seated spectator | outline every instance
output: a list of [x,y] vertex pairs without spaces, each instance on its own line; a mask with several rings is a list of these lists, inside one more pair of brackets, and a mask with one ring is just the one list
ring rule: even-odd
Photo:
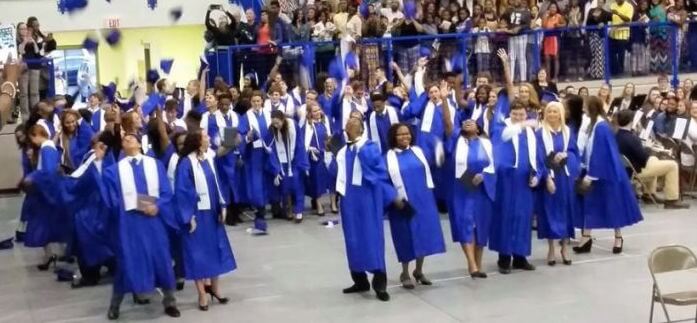
[[616,135],[619,150],[621,154],[628,158],[635,170],[638,172],[637,177],[646,183],[648,192],[643,192],[644,196],[641,197],[645,200],[649,198],[649,194],[655,195],[656,191],[657,177],[664,177],[664,191],[665,195],[664,208],[669,209],[684,209],[689,208],[689,205],[679,202],[679,168],[677,162],[673,160],[660,160],[654,156],[650,156],[644,148],[640,139],[631,129],[631,124],[634,116],[634,112],[630,110],[625,110],[619,112],[616,116],[617,123],[620,128]]
[[671,97],[663,99],[663,103],[665,106],[665,110],[659,113],[656,117],[654,121],[654,130],[657,134],[662,135],[671,136],[673,128],[675,127],[675,121],[678,117],[678,111],[677,107],[678,103],[676,97]]

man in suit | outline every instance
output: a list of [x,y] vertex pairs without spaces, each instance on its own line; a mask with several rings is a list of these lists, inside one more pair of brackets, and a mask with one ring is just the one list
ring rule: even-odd
[[639,137],[632,132],[631,126],[634,115],[634,112],[630,110],[622,110],[616,116],[616,120],[620,128],[616,134],[616,138],[620,153],[629,159],[635,170],[638,172],[637,177],[645,183],[647,188],[647,192],[643,192],[645,198],[656,193],[656,183],[658,177],[664,177],[665,181],[664,191],[665,195],[664,208],[669,209],[687,209],[690,205],[679,202],[679,167],[676,161],[672,160],[660,160],[654,156],[650,156],[643,146]]

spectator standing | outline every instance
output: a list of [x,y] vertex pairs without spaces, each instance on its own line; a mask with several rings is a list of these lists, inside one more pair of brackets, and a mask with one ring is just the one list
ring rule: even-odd
[[356,5],[348,5],[348,20],[346,24],[346,35],[351,37],[353,40],[357,40],[361,38],[363,29],[362,25],[363,23],[360,15],[357,11]]
[[494,30],[498,28],[498,22],[499,18],[497,14],[496,9],[494,5],[493,0],[485,0],[484,5],[484,10],[483,14],[486,21],[488,29]]
[[[631,29],[630,41],[631,45],[631,71],[633,76],[644,75],[648,73],[648,69],[649,55],[647,49],[647,26],[633,26]],[[640,0],[637,5],[637,9],[634,15],[633,22],[646,24],[650,22],[650,19],[648,15],[648,0]]]
[[586,25],[596,27],[587,29],[590,49],[591,59],[589,71],[590,77],[594,79],[602,79],[605,73],[604,32],[602,28],[608,23],[609,23],[612,16],[609,12],[604,9],[605,0],[597,0],[596,7],[592,8],[589,12]]
[[504,16],[508,21],[509,28],[512,34],[508,42],[508,49],[511,71],[511,79],[523,82],[527,81],[527,66],[526,57],[528,40],[528,36],[525,32],[531,24],[531,15],[530,11],[521,0],[511,0],[512,8]]
[[345,35],[346,31],[346,27],[348,22],[349,17],[347,3],[345,0],[339,2],[337,13],[333,17],[333,23],[336,27],[338,37],[341,38]]
[[395,22],[405,18],[403,13],[400,10],[400,0],[391,0],[389,8],[381,8],[380,13],[383,17],[387,18],[388,25],[387,26],[388,29],[392,27]]
[[[231,13],[223,10],[217,5],[211,5],[207,11],[205,19],[205,23],[207,30],[212,35],[212,46],[230,46],[235,44],[235,37],[236,25],[235,20]],[[216,24],[211,18],[211,12],[216,10],[221,11],[225,14],[219,18]]]
[[564,55],[565,59],[566,73],[567,81],[571,78],[583,81],[585,74],[585,67],[582,63],[582,56],[585,50],[581,27],[584,20],[582,10],[578,0],[571,0],[569,9],[566,15],[566,20],[569,31],[565,32],[563,38],[566,50]]
[[[556,81],[559,73],[559,45],[558,32],[553,31],[548,33],[546,31],[543,43],[543,51],[546,69],[549,73],[553,81]],[[548,10],[543,14],[542,23],[542,27],[545,29],[553,29],[565,26],[565,18],[559,13],[559,9],[556,3],[551,3],[548,8]]]
[[[650,36],[649,40],[650,62],[650,72],[655,73],[666,73],[670,71],[670,65],[668,59],[669,34],[670,28],[663,26],[657,26],[649,28]],[[653,23],[667,23],[667,12],[662,0],[653,0],[649,12],[649,17]]]
[[[315,8],[308,8],[307,16],[308,22],[311,26],[311,38],[313,42],[325,42],[332,41],[336,32],[336,28],[334,24],[328,20],[329,14],[325,11],[318,12]],[[315,46],[317,63],[317,71],[326,71],[331,60],[334,56],[334,45],[331,43],[325,43],[323,44],[319,44]]]
[[[480,34],[476,36],[476,39],[474,51],[476,59],[477,68],[477,72],[480,73],[490,70],[491,48],[490,44],[489,35],[485,34]],[[488,33],[493,31],[487,26],[487,22],[483,17],[477,21],[477,26],[472,31],[475,33]]]
[[[411,41],[400,41],[395,43],[395,52],[398,53],[397,57],[400,68],[405,71],[409,71],[415,66],[420,54],[419,41],[409,40]],[[416,36],[423,32],[426,26],[423,26],[412,17],[408,17],[398,22],[394,29],[395,33],[393,36]]]
[[39,89],[40,85],[40,81],[41,59],[43,58],[41,54],[41,44],[30,24],[26,23],[25,28],[19,30],[21,39],[18,48],[18,54],[22,59],[26,67],[25,71],[21,75],[19,82],[20,92],[20,105],[21,117],[23,121],[28,121],[30,114],[30,107],[34,107],[38,103],[40,99]]
[[[609,30],[610,44],[610,66],[612,75],[621,75],[624,71],[625,54],[628,48],[630,33],[629,27],[614,27]],[[629,23],[634,15],[634,6],[625,0],[615,0],[610,6],[610,10],[612,14],[611,23],[613,25],[621,25]]]

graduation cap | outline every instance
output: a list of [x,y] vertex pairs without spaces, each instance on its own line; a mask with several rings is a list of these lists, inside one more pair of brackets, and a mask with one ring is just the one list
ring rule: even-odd
[[378,91],[373,91],[370,95],[370,100],[373,101],[384,101],[386,100],[385,96],[382,92]]
[[91,34],[90,34],[83,40],[82,47],[87,50],[91,52],[93,52],[97,49],[99,42],[96,36]]
[[559,98],[557,94],[553,93],[554,92],[544,90],[542,93],[540,101],[549,103],[550,102],[559,102]]
[[389,105],[399,109],[400,108],[402,107],[403,101],[402,99],[395,95],[391,94],[390,94],[387,99],[387,101]]
[[7,239],[0,241],[0,250],[4,250],[11,249],[14,247],[13,238],[8,238],[10,239]]
[[143,113],[145,116],[149,115],[154,111],[160,107],[160,95],[156,93],[151,93],[148,97],[144,103],[142,104],[141,109]]
[[344,59],[344,63],[346,67],[351,69],[354,70],[358,69],[358,60],[355,53],[354,52],[350,52],[348,53],[347,53]]
[[170,18],[172,21],[174,23],[178,22],[182,16],[183,12],[182,7],[180,6],[178,6],[171,9],[170,8],[169,14]]
[[60,269],[55,272],[57,281],[62,282],[69,282],[73,281],[74,275],[72,271],[64,269]]
[[83,9],[87,6],[88,2],[87,0],[59,0],[58,3],[58,10],[63,14],[67,12],[67,13],[71,14],[75,12]]
[[104,97],[105,102],[110,103],[115,102],[116,89],[116,85],[113,81],[107,85],[102,85],[101,87],[101,91]]
[[338,81],[339,82],[348,78],[347,72],[346,71],[341,62],[341,57],[337,57],[331,61],[328,68],[328,73],[330,77]]
[[419,54],[420,57],[430,57],[431,55],[431,50],[430,48],[426,46],[422,46],[420,49]]
[[173,65],[174,59],[161,59],[160,62],[160,68],[166,75],[170,74],[171,70]]
[[416,5],[414,1],[411,0],[409,1],[404,2],[404,14],[405,18],[410,19],[414,19],[416,15]]
[[457,51],[451,58],[451,65],[452,69],[451,71],[458,74],[463,72],[466,62],[465,53],[462,51]]
[[110,29],[106,31],[105,31],[103,36],[106,41],[110,46],[114,46],[118,45],[121,39],[121,34],[120,30],[113,28],[115,29]]
[[125,112],[131,109],[135,106],[135,102],[134,99],[130,99],[132,100],[117,100],[116,103],[123,112]]
[[342,140],[341,134],[337,134],[333,136],[332,136],[329,142],[329,149],[332,154],[336,155],[339,150],[344,146],[344,144]]
[[368,2],[364,0],[363,0],[359,6],[359,12],[363,18],[367,18],[369,15],[369,11]]
[[157,6],[157,0],[149,0],[147,1],[148,7],[152,10],[154,10]]
[[146,77],[146,81],[153,84],[157,82],[160,78],[160,76],[157,70],[155,69],[150,69],[147,73]]

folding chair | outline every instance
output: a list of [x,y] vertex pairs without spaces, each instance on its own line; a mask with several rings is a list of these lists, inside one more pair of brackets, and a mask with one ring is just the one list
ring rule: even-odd
[[657,203],[651,192],[649,192],[645,183],[640,179],[639,179],[637,175],[638,173],[634,167],[631,162],[625,155],[621,155],[622,162],[625,168],[630,171],[630,178],[631,182],[637,184],[641,187],[642,193],[649,196],[653,204],[657,204]]
[[[681,195],[686,196],[693,198],[697,197],[692,190],[692,182],[695,175],[694,171],[695,169],[695,165],[691,167],[683,167],[682,160],[682,154],[695,157],[695,153],[692,146],[689,145],[684,139],[679,142],[680,155],[679,153],[679,164],[680,189]],[[689,172],[687,180],[687,187],[682,187],[683,177],[686,176],[686,172]],[[697,160],[694,160],[695,164],[697,165]]]
[[[667,311],[666,304],[678,306],[697,305],[697,290],[685,291],[663,294],[656,279],[656,274],[688,270],[697,268],[697,258],[693,252],[688,248],[684,246],[674,245],[657,247],[650,255],[648,259],[648,265],[653,281],[652,296],[650,316],[650,323],[653,323],[653,315],[655,302],[660,302],[668,323],[672,322]],[[695,322],[697,322],[697,311],[696,313]]]

